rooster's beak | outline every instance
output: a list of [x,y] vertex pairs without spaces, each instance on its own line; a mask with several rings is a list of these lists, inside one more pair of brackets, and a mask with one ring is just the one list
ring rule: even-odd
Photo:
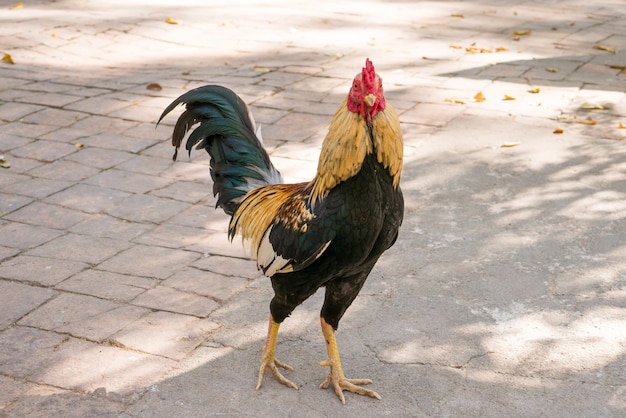
[[374,104],[376,100],[376,96],[373,94],[368,94],[368,95],[364,97],[364,102],[369,106],[367,107],[372,107]]

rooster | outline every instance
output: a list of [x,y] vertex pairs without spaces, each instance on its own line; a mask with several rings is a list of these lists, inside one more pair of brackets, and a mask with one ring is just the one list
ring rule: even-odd
[[161,115],[159,122],[180,103],[187,106],[173,129],[174,161],[185,135],[198,123],[187,139],[186,149],[205,149],[210,155],[210,170],[218,206],[231,216],[228,232],[230,239],[239,234],[250,247],[250,253],[257,261],[257,265],[271,281],[274,292],[270,305],[269,326],[255,389],[261,388],[265,372],[270,372],[282,384],[298,390],[297,385],[283,375],[279,369],[294,370],[274,356],[279,326],[295,308],[321,288],[325,286],[325,297],[320,316],[322,332],[326,343],[328,359],[319,364],[330,367],[329,374],[319,388],[332,386],[340,401],[345,404],[343,390],[380,399],[377,393],[361,386],[373,383],[368,379],[347,379],[344,374],[335,335],[340,320],[357,295],[381,254],[395,243],[403,217],[403,197],[399,186],[403,152],[402,134],[397,113],[384,97],[382,81],[368,58],[365,67],[354,78],[348,95],[334,115],[323,143],[315,177],[309,183],[285,184],[263,147],[261,135],[247,106],[235,93],[225,87],[208,85],[187,92],[170,104]]

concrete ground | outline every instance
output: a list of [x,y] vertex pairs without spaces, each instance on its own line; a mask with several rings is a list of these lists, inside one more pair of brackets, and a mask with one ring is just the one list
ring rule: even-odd
[[[0,213],[0,415],[10,417],[207,417],[218,416],[615,417],[626,416],[626,10],[622,0],[574,1],[266,1],[255,6],[248,2],[27,0],[21,5],[2,1],[0,15]],[[233,88],[252,106],[276,165],[290,181],[311,179],[326,125],[368,56],[384,79],[388,101],[398,109],[406,138],[402,186],[406,200],[405,221],[397,244],[383,256],[339,328],[338,339],[347,377],[370,377],[382,401],[347,393],[344,407],[331,391],[317,389],[327,372],[317,364],[326,357],[318,320],[321,294],[297,309],[280,331],[277,356],[296,368],[286,375],[301,387],[297,392],[266,376],[262,389],[254,391],[272,289],[245,257],[239,241],[229,244],[225,233],[227,216],[215,210],[206,156],[198,152],[172,163],[169,141],[175,115],[154,129],[162,108],[187,89],[213,82]]]

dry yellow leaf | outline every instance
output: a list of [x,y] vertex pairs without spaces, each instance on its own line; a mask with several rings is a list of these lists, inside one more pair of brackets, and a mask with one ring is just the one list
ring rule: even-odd
[[552,132],[555,134],[560,134],[564,133],[564,130],[561,128],[557,128]]
[[536,94],[540,93],[540,88],[535,88],[533,89],[527,90],[528,92],[532,94]]
[[169,24],[176,25],[180,24],[180,21],[177,20],[170,17],[169,17],[167,18],[166,18],[165,22]]
[[502,144],[501,143],[501,147],[505,148],[514,147],[519,145],[522,143],[516,142],[506,142]]
[[463,47],[458,45],[450,45],[450,48],[457,49],[463,49]]
[[512,100],[516,100],[516,98],[505,94],[503,101],[504,100],[510,101]]
[[548,72],[554,73],[558,73],[560,69],[552,67],[549,67],[545,69]]
[[497,47],[496,49],[495,47],[495,52],[504,52],[509,51],[509,49],[505,47]]
[[79,148],[79,149],[84,147],[84,144],[80,143],[76,143],[73,145],[77,148]]
[[482,92],[478,92],[474,97],[474,100],[477,102],[481,102],[486,100]]
[[511,34],[516,37],[523,36],[527,36],[531,34],[533,32],[530,30],[523,30],[521,31],[515,31]]
[[478,53],[490,53],[494,52],[490,49],[478,47],[466,47],[465,49],[467,53],[475,54]]
[[271,72],[271,69],[267,67],[253,66],[254,71],[262,73],[267,73]]
[[595,120],[591,119],[583,119],[579,120],[576,120],[577,123],[589,125],[596,125],[597,122]]
[[452,14],[449,16],[453,17],[458,18],[464,18],[464,15],[462,14]]
[[601,44],[597,44],[592,47],[595,49],[601,50],[614,53],[616,52],[616,48],[602,45]]
[[51,37],[55,38],[57,36],[56,33],[52,32],[54,33],[51,33]]
[[605,110],[611,107],[609,106],[608,106],[597,104],[586,102],[580,106],[580,109],[587,110]]
[[0,167],[5,168],[10,168],[10,163],[2,156],[0,156]]
[[618,127],[618,129],[626,129],[626,126],[621,123],[620,123]]
[[13,10],[14,10],[22,8],[24,6],[23,2],[19,2],[17,3],[13,6],[8,9]]
[[15,63],[12,58],[10,54],[6,53],[5,53],[2,58],[2,61],[11,64],[15,64]]
[[444,99],[445,102],[457,104],[465,104],[465,102],[461,100],[453,98],[448,98]]

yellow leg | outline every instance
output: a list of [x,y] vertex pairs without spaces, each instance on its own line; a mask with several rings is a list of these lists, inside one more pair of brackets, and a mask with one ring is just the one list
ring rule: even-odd
[[327,378],[320,386],[321,389],[326,389],[331,383],[340,401],[345,405],[345,398],[342,391],[346,390],[355,393],[369,396],[374,398],[381,399],[380,395],[371,390],[363,388],[357,385],[363,385],[372,383],[371,379],[346,379],[341,364],[340,357],[333,327],[327,323],[322,317],[321,324],[322,330],[326,343],[328,354],[328,360],[321,362],[320,366],[330,366],[330,372]]
[[263,352],[261,365],[259,371],[256,389],[258,390],[261,387],[265,371],[270,371],[279,382],[294,389],[298,389],[297,385],[292,382],[283,376],[277,368],[277,366],[286,370],[293,371],[292,367],[279,361],[275,357],[275,350],[278,332],[280,324],[275,321],[270,313],[268,334]]

